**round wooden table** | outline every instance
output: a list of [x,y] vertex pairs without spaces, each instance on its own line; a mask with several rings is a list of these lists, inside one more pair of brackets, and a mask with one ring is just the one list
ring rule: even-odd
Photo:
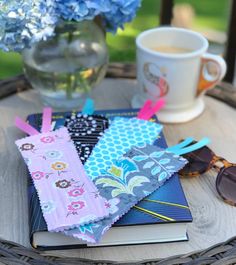
[[[125,261],[163,258],[167,257],[201,250],[226,240],[236,235],[236,208],[225,203],[218,197],[215,187],[216,172],[211,171],[199,177],[181,180],[193,217],[193,223],[188,224],[189,241],[158,244],[127,246],[87,249],[63,250],[50,252],[51,254],[92,259]],[[31,113],[41,112],[42,106],[38,94],[33,90],[28,90],[2,99],[0,105],[0,201],[0,237],[30,247],[29,242],[27,198],[27,175],[26,168],[14,143],[16,139],[20,138],[24,135],[14,126],[14,117],[18,115],[24,118]],[[236,162],[236,111],[231,107],[215,99],[205,96],[206,109],[201,116],[188,123],[172,125],[164,124],[164,133],[169,145],[175,144],[182,138],[189,136],[199,139],[207,135],[211,140],[210,146],[216,154],[222,156],[232,162]],[[137,85],[135,80],[123,79],[105,79],[103,83],[93,91],[92,97],[95,99],[96,109],[106,109],[129,108],[132,96],[137,92]]]

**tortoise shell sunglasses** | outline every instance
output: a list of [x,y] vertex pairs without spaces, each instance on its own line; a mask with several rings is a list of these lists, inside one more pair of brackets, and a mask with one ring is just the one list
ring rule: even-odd
[[[211,169],[214,169],[218,171],[218,174],[216,180],[216,189],[218,193],[225,202],[231,205],[236,206],[236,164],[228,162],[227,160],[221,157],[216,155],[209,147],[205,146],[201,148],[183,155],[189,162],[182,170],[180,170],[179,174],[184,177],[193,177],[198,176],[206,172]],[[197,143],[194,140],[191,144]]]

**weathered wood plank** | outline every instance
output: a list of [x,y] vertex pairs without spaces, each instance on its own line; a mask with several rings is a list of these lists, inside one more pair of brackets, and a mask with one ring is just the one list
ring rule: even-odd
[[1,99],[16,93],[19,92],[30,89],[31,87],[24,75],[19,75],[8,79],[0,80],[0,99]]
[[[31,86],[27,80],[24,75],[20,75],[6,80],[0,80],[0,99],[11,95],[18,92],[26,90],[31,89]],[[224,102],[232,107],[236,108],[236,89],[230,84],[222,81],[219,85],[207,92],[207,95]],[[111,63],[109,65],[106,77],[117,78],[132,79],[136,79],[136,65],[132,63],[127,64],[117,63]]]

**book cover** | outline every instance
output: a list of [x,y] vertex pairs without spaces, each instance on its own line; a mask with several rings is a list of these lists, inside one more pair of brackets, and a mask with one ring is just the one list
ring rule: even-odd
[[[160,189],[144,199],[135,206],[124,216],[117,222],[113,226],[115,227],[151,224],[160,224],[185,222],[192,222],[192,217],[178,175],[176,174],[171,178]],[[47,227],[43,217],[36,191],[30,177],[29,179],[28,184],[29,208],[29,221],[31,244],[34,232],[47,231]],[[101,114],[112,120],[116,116],[133,117],[137,115],[138,110],[132,109],[126,109],[124,110],[107,110],[97,111],[93,114]],[[70,116],[72,112],[65,112],[63,113],[54,113],[53,115],[54,129],[58,128],[64,125],[66,117]],[[27,119],[30,124],[39,129],[41,122],[41,114],[31,114]],[[154,143],[157,145],[164,148],[167,146],[163,133],[161,133]],[[151,119],[155,122],[157,122],[156,116]]]

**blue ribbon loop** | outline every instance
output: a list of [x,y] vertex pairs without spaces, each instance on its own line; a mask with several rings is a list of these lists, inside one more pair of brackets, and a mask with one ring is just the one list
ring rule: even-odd
[[82,114],[92,115],[93,114],[95,109],[94,104],[94,100],[90,99],[92,98],[87,98],[85,103],[82,109]]
[[187,144],[191,138],[187,138],[186,141],[184,141],[177,145],[169,148],[167,150],[172,152],[176,154],[177,155],[182,155],[199,149],[205,146],[210,143],[210,139],[206,137],[205,137],[198,141],[198,142],[193,144],[189,146],[186,146],[186,142]]

